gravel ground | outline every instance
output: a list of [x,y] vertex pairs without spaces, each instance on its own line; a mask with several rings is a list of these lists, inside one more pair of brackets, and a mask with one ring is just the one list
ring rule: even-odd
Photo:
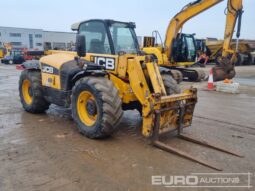
[[[91,140],[79,134],[76,125],[71,119],[70,110],[54,106],[49,109],[46,114],[34,115],[25,112],[21,106],[18,94],[18,81],[20,72],[15,70],[15,66],[5,65],[0,64],[0,191],[7,191],[41,191],[52,190],[56,191],[97,190],[105,190],[109,191],[120,190],[183,190],[183,188],[170,188],[152,185],[152,176],[158,175],[175,176],[189,175],[193,173],[218,173],[216,171],[169,153],[156,149],[148,144],[148,140],[142,137],[140,132],[141,120],[137,111],[129,111],[125,113],[118,132],[108,139],[98,140]],[[241,153],[245,158],[236,157],[174,138],[166,137],[165,142],[180,149],[188,152],[205,160],[209,160],[224,169],[221,173],[255,173],[255,119],[254,115],[255,101],[255,66],[237,68],[237,76],[236,81],[241,83],[241,93],[236,95],[214,92],[204,91],[207,82],[193,83],[183,82],[182,87],[193,85],[199,89],[198,96],[199,96],[192,127],[185,130],[185,132]],[[222,188],[190,188],[187,190],[219,190]],[[243,176],[239,180],[244,184],[249,185],[247,177]],[[253,174],[251,176],[251,185],[255,186]],[[247,188],[235,188],[234,190],[249,190]],[[229,187],[221,190],[233,190]]]

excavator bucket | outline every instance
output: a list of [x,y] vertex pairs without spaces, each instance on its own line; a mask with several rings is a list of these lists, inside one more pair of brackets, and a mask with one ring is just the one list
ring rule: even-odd
[[217,81],[221,81],[227,79],[231,79],[235,77],[236,73],[234,67],[233,60],[228,58],[222,58],[218,61],[220,62],[219,66],[217,66],[213,67],[213,77],[215,78],[213,78],[215,82]]

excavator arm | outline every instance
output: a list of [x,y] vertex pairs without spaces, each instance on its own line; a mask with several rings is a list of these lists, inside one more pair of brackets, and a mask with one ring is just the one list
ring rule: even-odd
[[234,52],[230,47],[230,43],[231,43],[235,27],[238,18],[238,20],[237,37],[238,38],[240,37],[241,21],[243,11],[242,6],[242,0],[230,0],[228,1],[227,14],[226,23],[224,39],[223,50],[222,55],[223,57],[227,57],[230,54],[234,54],[232,53],[237,52],[238,49],[237,48]]
[[[243,11],[242,0],[228,0],[228,3],[226,17],[226,23],[224,36],[223,49],[221,57],[218,59],[219,63],[219,66],[214,66],[213,71],[214,81],[218,81],[226,79],[226,78],[231,79],[235,77],[236,71],[235,73],[234,63],[236,62],[238,50],[238,46],[241,28],[241,23],[242,15]],[[237,24],[237,29],[236,33],[237,41],[236,46],[236,50],[231,49],[230,45],[232,40],[236,24]]]
[[[242,7],[242,0],[228,0],[227,13],[226,25],[225,29],[224,42],[222,56],[222,64],[214,68],[213,71],[215,81],[222,80],[226,78],[233,78],[235,75],[234,67],[233,63],[235,59],[235,51],[230,49],[230,45],[233,35],[235,26],[238,18],[239,18],[238,22],[238,26],[237,37],[239,38],[240,34],[241,16],[243,12]],[[185,23],[197,15],[218,4],[225,0],[197,0],[187,5],[171,20],[167,29],[165,41],[165,51],[169,62],[173,56],[174,51],[173,50],[173,46],[178,34]]]

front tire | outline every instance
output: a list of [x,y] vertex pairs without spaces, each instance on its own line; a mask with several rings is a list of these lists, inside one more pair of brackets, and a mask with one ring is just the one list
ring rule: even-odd
[[46,110],[48,109],[50,104],[44,99],[43,94],[43,89],[41,81],[41,75],[40,71],[30,70],[23,70],[21,74],[19,82],[19,94],[21,102],[23,107],[27,112],[34,113],[42,113]]
[[106,137],[110,135],[115,131],[121,120],[123,113],[122,106],[122,102],[119,96],[118,91],[115,87],[111,81],[106,78],[102,77],[86,77],[79,80],[76,84],[73,89],[72,100],[72,113],[74,121],[78,124],[78,128],[80,132],[90,138],[101,138]]

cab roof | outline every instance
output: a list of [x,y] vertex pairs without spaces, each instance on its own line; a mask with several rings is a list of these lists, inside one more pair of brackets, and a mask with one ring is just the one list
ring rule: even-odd
[[116,23],[121,23],[129,25],[131,28],[135,28],[136,26],[134,22],[124,22],[118,21],[107,19],[92,19],[90,20],[86,20],[72,24],[71,26],[71,30],[74,31],[78,31],[81,24],[85,22],[92,21],[99,21],[103,22],[107,24]]

